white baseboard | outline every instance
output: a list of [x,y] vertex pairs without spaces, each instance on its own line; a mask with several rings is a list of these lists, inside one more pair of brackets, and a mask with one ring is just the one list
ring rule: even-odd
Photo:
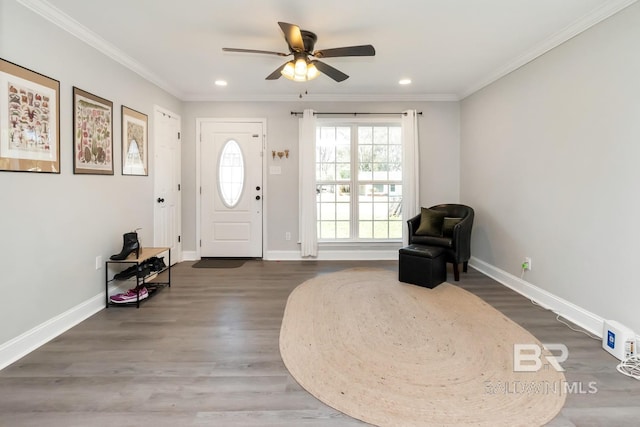
[[[0,370],[20,359],[41,346],[105,308],[105,295],[103,292],[83,302],[53,318],[10,340],[0,345]],[[117,287],[111,286],[108,293],[112,293]]]
[[319,251],[317,257],[301,257],[299,251],[269,251],[264,254],[263,259],[270,261],[348,261],[377,260],[398,260],[398,249],[391,250],[325,250]]
[[200,259],[197,256],[197,252],[195,251],[183,251],[182,254],[182,261],[196,261]]
[[263,260],[270,261],[290,261],[292,260],[299,261],[306,260],[300,257],[300,251],[268,251],[263,254]]
[[535,286],[509,273],[502,270],[475,257],[471,257],[469,265],[475,269],[524,296],[547,308],[579,326],[596,336],[602,337],[602,331],[604,319],[582,308],[551,293]]
[[[280,251],[276,250],[266,251],[263,255],[262,259],[268,261],[301,261],[346,260],[352,260],[356,261],[363,260],[398,260],[398,248],[388,249],[363,250],[357,248],[348,250],[319,250],[317,257],[301,257],[299,250]],[[196,261],[200,260],[196,251],[182,251],[183,261]]]

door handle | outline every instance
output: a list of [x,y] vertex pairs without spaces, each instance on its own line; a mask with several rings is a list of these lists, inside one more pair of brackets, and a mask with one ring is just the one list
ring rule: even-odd
[[162,198],[158,197],[157,200],[158,203],[162,203],[166,200],[163,198]]
[[261,199],[261,195],[260,197],[259,195],[255,197],[256,200],[260,200]]

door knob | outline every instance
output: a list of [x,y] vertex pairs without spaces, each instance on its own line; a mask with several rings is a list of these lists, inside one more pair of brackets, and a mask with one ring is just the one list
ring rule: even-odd
[[260,197],[259,195],[255,197],[256,200],[260,200],[261,199],[261,195]]
[[163,198],[162,198],[158,197],[157,200],[158,203],[162,203],[166,200]]

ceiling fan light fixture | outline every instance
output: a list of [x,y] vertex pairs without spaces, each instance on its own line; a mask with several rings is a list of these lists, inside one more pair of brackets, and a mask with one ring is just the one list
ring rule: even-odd
[[293,62],[287,62],[284,66],[281,71],[281,74],[285,77],[292,80],[295,74],[295,71]]
[[285,64],[280,72],[282,76],[293,81],[302,82],[314,79],[320,74],[313,62],[308,62],[307,58],[298,58],[295,62],[291,61]]
[[307,62],[305,58],[298,58],[295,62],[295,75],[298,76],[306,76],[307,70]]
[[312,61],[307,67],[307,72],[306,74],[307,80],[311,80],[315,78],[319,75],[319,73],[314,63]]

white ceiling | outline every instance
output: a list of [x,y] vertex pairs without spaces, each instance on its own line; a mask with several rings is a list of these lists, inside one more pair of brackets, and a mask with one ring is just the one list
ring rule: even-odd
[[[223,1],[201,0],[110,0],[101,2],[84,0],[17,0],[99,49],[183,100],[279,100],[296,99],[300,93],[308,92],[307,98],[321,100],[414,100],[461,99],[637,0],[397,0],[393,2],[378,0],[245,0]],[[264,78],[288,59],[272,55],[221,52],[223,47],[243,48],[289,52],[277,21],[292,23],[318,34],[316,49],[322,49],[371,43],[376,49],[376,57],[330,58],[322,60],[351,76],[339,84],[324,75],[310,82],[296,83],[282,78],[269,82]],[[216,79],[226,79],[228,86],[220,87],[213,85]],[[400,87],[400,78],[410,78],[413,84]]]

